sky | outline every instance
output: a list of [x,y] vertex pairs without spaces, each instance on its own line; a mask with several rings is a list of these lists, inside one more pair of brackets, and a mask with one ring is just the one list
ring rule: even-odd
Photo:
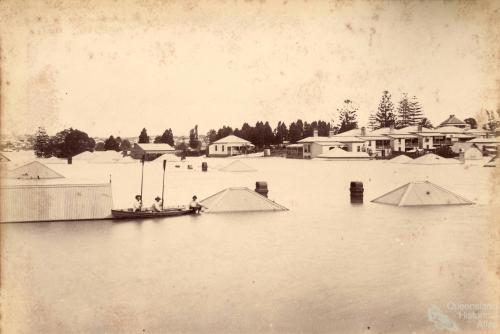
[[238,128],[244,122],[269,121],[273,128],[278,121],[315,120],[338,121],[337,110],[346,98],[352,100],[359,109],[359,124],[365,124],[370,113],[376,111],[382,92],[388,89],[396,106],[403,93],[417,96],[427,117],[436,125],[453,113],[460,118],[475,117],[481,120],[486,109],[495,110],[499,107],[499,9],[498,2],[416,1],[199,1],[21,1],[7,0],[0,4],[1,32],[1,134],[35,133],[38,126],[44,126],[50,135],[67,127],[79,128],[93,136],[138,136],[144,126],[150,135],[161,133],[171,127],[175,135],[186,135],[196,123],[201,133],[227,125]]

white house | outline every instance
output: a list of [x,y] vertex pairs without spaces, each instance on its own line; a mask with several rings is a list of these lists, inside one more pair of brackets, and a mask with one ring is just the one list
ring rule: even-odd
[[251,148],[254,148],[254,145],[250,142],[246,140],[233,135],[229,135],[214,142],[208,147],[208,156],[213,157],[220,157],[233,156],[247,153]]

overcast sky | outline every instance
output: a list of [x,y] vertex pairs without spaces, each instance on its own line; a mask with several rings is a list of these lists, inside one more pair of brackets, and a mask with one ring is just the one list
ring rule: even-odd
[[278,121],[337,119],[336,110],[346,98],[353,100],[359,108],[360,125],[367,121],[369,113],[376,110],[382,91],[389,90],[396,105],[403,92],[417,96],[427,116],[436,124],[452,113],[461,118],[477,116],[481,110],[498,108],[498,39],[498,6],[494,1],[466,2],[357,2],[353,4],[324,1],[227,1],[223,2],[153,1],[84,1],[80,2],[54,1],[49,3],[12,1],[2,3],[1,53],[2,57],[2,132],[35,133],[37,126],[45,126],[50,134],[68,127],[81,129],[93,136],[137,136],[144,126],[151,136],[171,127],[176,135],[187,135],[190,128],[198,123],[201,133],[226,125],[238,128],[243,122],[270,121],[273,128]]

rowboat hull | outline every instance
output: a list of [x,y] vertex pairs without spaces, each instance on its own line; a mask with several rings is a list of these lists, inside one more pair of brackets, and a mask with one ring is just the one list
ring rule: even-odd
[[186,215],[191,215],[196,213],[190,209],[180,208],[182,209],[175,208],[177,209],[169,209],[159,212],[147,211],[143,211],[137,212],[125,210],[112,210],[112,215],[114,219],[146,219],[168,217],[172,217]]

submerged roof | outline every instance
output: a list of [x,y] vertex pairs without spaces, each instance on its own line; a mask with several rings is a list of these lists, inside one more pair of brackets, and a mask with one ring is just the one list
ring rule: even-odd
[[407,163],[412,164],[434,165],[447,164],[456,164],[461,163],[457,160],[452,158],[444,158],[435,154],[431,153],[429,153],[422,156],[407,162]]
[[257,170],[252,167],[244,163],[239,160],[236,160],[218,170],[228,172],[254,172]]
[[402,154],[387,161],[389,162],[394,163],[406,163],[413,160],[413,159],[406,155]]
[[0,153],[0,162],[6,162],[11,161],[7,156],[2,153]]
[[0,188],[2,212],[0,214],[0,221],[5,222],[43,221],[66,220],[101,219],[110,217],[112,206],[112,192],[110,183],[102,184],[49,185],[29,185],[7,186]]
[[7,176],[8,178],[23,179],[49,179],[64,178],[64,176],[60,174],[38,161],[34,161],[19,167],[9,172]]
[[245,187],[231,187],[223,190],[199,202],[208,208],[210,212],[239,212],[262,211],[286,211],[286,208],[263,196]]
[[386,204],[400,206],[416,206],[439,205],[460,205],[473,204],[475,203],[428,181],[422,181],[420,182],[410,182],[383,195],[373,200],[374,203]]
[[214,142],[211,144],[223,144],[221,143],[242,144],[252,146],[254,145],[251,142],[241,138],[234,135],[229,135]]
[[352,160],[350,159],[357,160],[367,160],[369,159],[369,155],[365,152],[349,152],[342,149],[338,147],[335,147],[326,152],[319,155],[317,156],[320,158],[324,158],[342,160]]
[[175,147],[174,149],[171,145],[164,143],[138,143],[136,145],[145,151],[175,151]]

